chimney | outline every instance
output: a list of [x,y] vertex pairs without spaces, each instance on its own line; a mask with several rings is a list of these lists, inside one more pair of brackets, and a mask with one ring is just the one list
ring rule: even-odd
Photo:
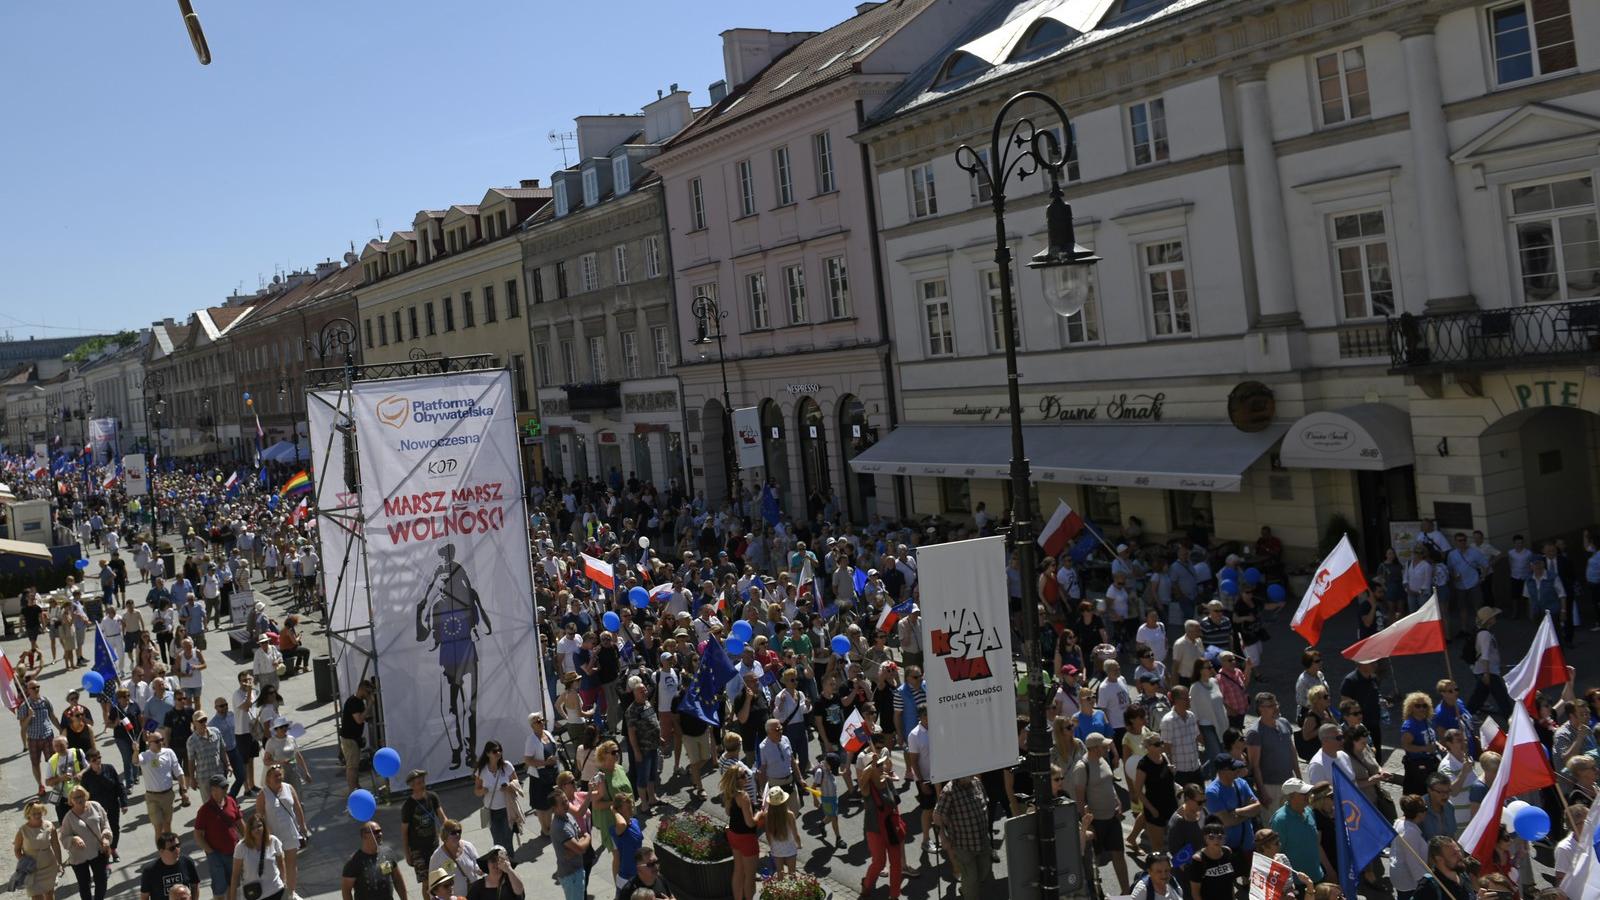
[[724,80],[719,80],[710,84],[708,88],[710,102],[712,106],[721,102],[726,96],[728,92],[728,83]]
[[672,84],[672,92],[652,102],[644,107],[644,141],[648,144],[658,144],[673,136],[685,127],[692,116],[689,93],[678,89],[678,84]]
[[867,2],[858,3],[855,8],[857,16],[872,9],[882,5],[883,0],[867,0]]
[[534,178],[530,179],[520,179],[520,187],[527,189],[536,189],[540,187],[540,179]]
[[783,52],[806,39],[815,35],[815,32],[775,32],[765,29],[738,28],[722,31],[725,75],[729,90],[736,89],[755,76]]
[[341,264],[330,259],[317,264],[315,268],[315,277],[320,280],[341,270]]

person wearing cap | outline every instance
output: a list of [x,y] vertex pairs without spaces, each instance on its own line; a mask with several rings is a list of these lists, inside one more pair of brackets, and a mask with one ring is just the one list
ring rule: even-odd
[[678,768],[682,752],[679,716],[675,709],[677,697],[682,689],[682,680],[677,668],[677,654],[670,649],[676,645],[676,639],[670,637],[662,643],[663,650],[659,655],[659,668],[655,674],[655,704],[661,732],[662,769],[665,762],[665,754],[671,752],[674,771]]
[[296,738],[290,734],[291,721],[281,715],[273,718],[270,723],[270,732],[263,749],[263,766],[279,765],[283,767],[286,780],[298,789],[312,782],[311,773]]
[[279,669],[284,665],[281,653],[266,633],[258,634],[251,670],[259,687],[271,686],[277,687],[279,683]]
[[244,817],[235,799],[227,793],[227,779],[222,774],[212,774],[204,783],[207,799],[196,812],[194,830],[196,842],[205,856],[210,876],[213,899],[220,900],[228,895],[235,848],[240,838]]
[[1324,872],[1336,871],[1323,851],[1315,820],[1310,808],[1312,785],[1298,778],[1289,778],[1282,785],[1283,805],[1276,810],[1269,822],[1294,870],[1308,874],[1312,881],[1321,881]]
[[[1485,606],[1479,609],[1476,616],[1477,629],[1474,639],[1476,658],[1472,665],[1475,683],[1471,696],[1467,701],[1467,708],[1475,717],[1491,699],[1494,703],[1498,715],[1502,717],[1510,716],[1512,708],[1512,702],[1501,672],[1501,660],[1498,640],[1490,628],[1499,614],[1499,609]],[[1534,577],[1527,582],[1531,586],[1538,582],[1540,575],[1536,570]],[[1536,614],[1542,616],[1542,612],[1536,610]]]
[[1226,828],[1227,846],[1237,853],[1246,854],[1254,849],[1255,817],[1261,812],[1261,805],[1254,791],[1242,776],[1247,768],[1246,763],[1223,752],[1212,760],[1217,775],[1205,786],[1205,804],[1208,815],[1217,817]]
[[[202,792],[213,776],[224,776],[230,771],[231,763],[219,730],[210,724],[209,718],[204,710],[191,710],[191,732],[185,740],[186,751],[183,758],[191,789]],[[175,742],[176,734],[170,736]]]
[[1077,666],[1071,664],[1061,665],[1059,672],[1060,677],[1056,683],[1056,689],[1049,710],[1052,717],[1074,720],[1081,709],[1079,698],[1080,685],[1078,680],[1080,673]]
[[1129,893],[1129,878],[1122,829],[1122,808],[1118,799],[1113,768],[1106,758],[1113,741],[1104,734],[1091,732],[1084,739],[1086,756],[1074,763],[1068,779],[1073,798],[1079,809],[1084,811],[1084,826],[1091,831],[1096,852],[1096,866],[1103,865],[1109,857],[1117,877],[1121,894]]
[[427,770],[419,768],[410,771],[405,779],[409,792],[402,804],[400,812],[401,830],[401,851],[417,875],[419,885],[432,891],[429,871],[430,859],[440,843],[442,826],[448,819],[438,795],[427,788]]
[[450,870],[443,868],[439,868],[431,871],[424,871],[419,877],[419,884],[423,886],[426,892],[426,896],[435,900],[466,900],[453,892],[454,876]]
[[490,847],[479,860],[480,877],[470,883],[466,895],[466,900],[519,900],[525,896],[524,885],[515,873],[510,855],[507,849],[497,844]]

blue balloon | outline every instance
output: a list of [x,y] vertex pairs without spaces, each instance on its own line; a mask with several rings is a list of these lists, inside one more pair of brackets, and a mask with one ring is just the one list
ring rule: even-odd
[[84,559],[78,559],[74,564],[78,570],[85,570],[89,564],[88,560]]
[[373,794],[365,789],[357,789],[350,794],[347,800],[347,810],[352,817],[361,822],[370,822],[376,813],[377,803]]
[[734,623],[731,628],[731,634],[746,642],[752,639],[753,635],[753,628],[747,620],[739,620]]
[[1287,592],[1283,585],[1278,583],[1274,583],[1268,586],[1267,593],[1268,597],[1273,603],[1284,603],[1287,597]]
[[736,635],[730,635],[725,642],[725,646],[729,655],[740,655],[746,647],[746,641]]
[[1249,585],[1255,585],[1261,583],[1263,576],[1259,569],[1252,567],[1244,571],[1244,582]]
[[251,398],[251,394],[248,392],[243,392],[243,399],[248,400]]
[[635,586],[629,590],[628,595],[633,606],[640,609],[647,608],[649,604],[649,592],[644,588],[640,586]]
[[1530,842],[1541,840],[1550,832],[1551,822],[1548,812],[1540,807],[1530,805],[1518,812],[1513,821],[1513,827],[1518,836]]
[[848,636],[842,635],[835,635],[830,642],[830,646],[834,653],[839,656],[844,656],[848,654],[852,648],[851,642]]
[[87,671],[82,678],[82,686],[84,691],[92,695],[98,695],[102,693],[105,687],[105,682],[103,676],[96,672],[92,671]]
[[380,776],[386,778],[393,778],[397,776],[401,768],[402,762],[399,752],[390,747],[383,747],[374,754],[372,762],[374,771]]
[[608,611],[603,614],[602,621],[605,629],[614,633],[619,630],[621,622],[619,616],[614,612]]

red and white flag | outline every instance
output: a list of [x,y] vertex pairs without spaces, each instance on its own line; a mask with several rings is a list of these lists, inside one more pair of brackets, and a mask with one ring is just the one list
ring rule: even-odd
[[307,499],[302,499],[290,513],[288,517],[288,523],[291,527],[296,524],[307,515],[308,511]]
[[1048,556],[1055,557],[1065,550],[1069,544],[1083,529],[1084,521],[1064,500],[1059,502],[1058,507],[1039,535],[1037,542]]
[[1545,688],[1565,684],[1568,680],[1567,665],[1556,634],[1553,616],[1547,613],[1535,634],[1533,643],[1525,657],[1505,675],[1504,681],[1509,695],[1514,701],[1521,701],[1531,712],[1537,692]]
[[613,566],[608,562],[586,554],[581,554],[583,562],[585,576],[596,585],[609,590],[615,588],[615,582]]
[[859,707],[846,720],[841,731],[843,749],[849,753],[858,753],[870,744],[870,734],[867,730]]
[[1479,742],[1482,750],[1497,753],[1504,753],[1507,737],[1498,724],[1491,717],[1485,717],[1479,729]]
[[1447,645],[1437,592],[1416,611],[1398,620],[1378,633],[1359,641],[1342,651],[1343,657],[1361,662],[1376,661],[1393,656],[1414,655],[1446,651]]
[[1250,880],[1249,900],[1282,900],[1293,896],[1294,871],[1287,866],[1261,854],[1255,854],[1252,860]]
[[117,485],[119,478],[115,472],[111,472],[106,474],[101,483],[102,489],[109,490]]
[[1291,627],[1311,645],[1319,643],[1323,623],[1343,609],[1369,587],[1347,535],[1320,564],[1292,619]]
[[1505,750],[1494,780],[1480,804],[1477,813],[1468,824],[1459,841],[1464,850],[1485,864],[1491,863],[1505,806],[1514,798],[1555,784],[1555,776],[1528,712],[1519,704],[1513,708]]
[[672,596],[675,587],[670,583],[665,583],[649,589],[648,594],[651,603],[666,603]]
[[22,704],[22,698],[16,687],[15,680],[15,671],[10,661],[6,656],[3,649],[0,649],[0,699],[8,710],[15,710]]

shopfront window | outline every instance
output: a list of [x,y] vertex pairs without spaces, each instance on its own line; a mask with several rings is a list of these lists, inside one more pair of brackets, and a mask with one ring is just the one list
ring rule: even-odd
[[1195,523],[1197,514],[1203,517],[1202,521],[1208,526],[1214,521],[1212,506],[1212,494],[1207,492],[1180,490],[1167,491],[1168,506],[1171,528],[1175,531],[1184,531]]
[[968,479],[938,478],[940,497],[940,513],[945,514],[970,514],[970,485]]
[[1094,523],[1102,527],[1116,525],[1122,522],[1119,488],[1103,486],[1086,486],[1084,490],[1085,510],[1089,519]]
[[633,473],[641,482],[654,482],[650,450],[649,441],[650,433],[637,432],[632,435],[633,451]]

